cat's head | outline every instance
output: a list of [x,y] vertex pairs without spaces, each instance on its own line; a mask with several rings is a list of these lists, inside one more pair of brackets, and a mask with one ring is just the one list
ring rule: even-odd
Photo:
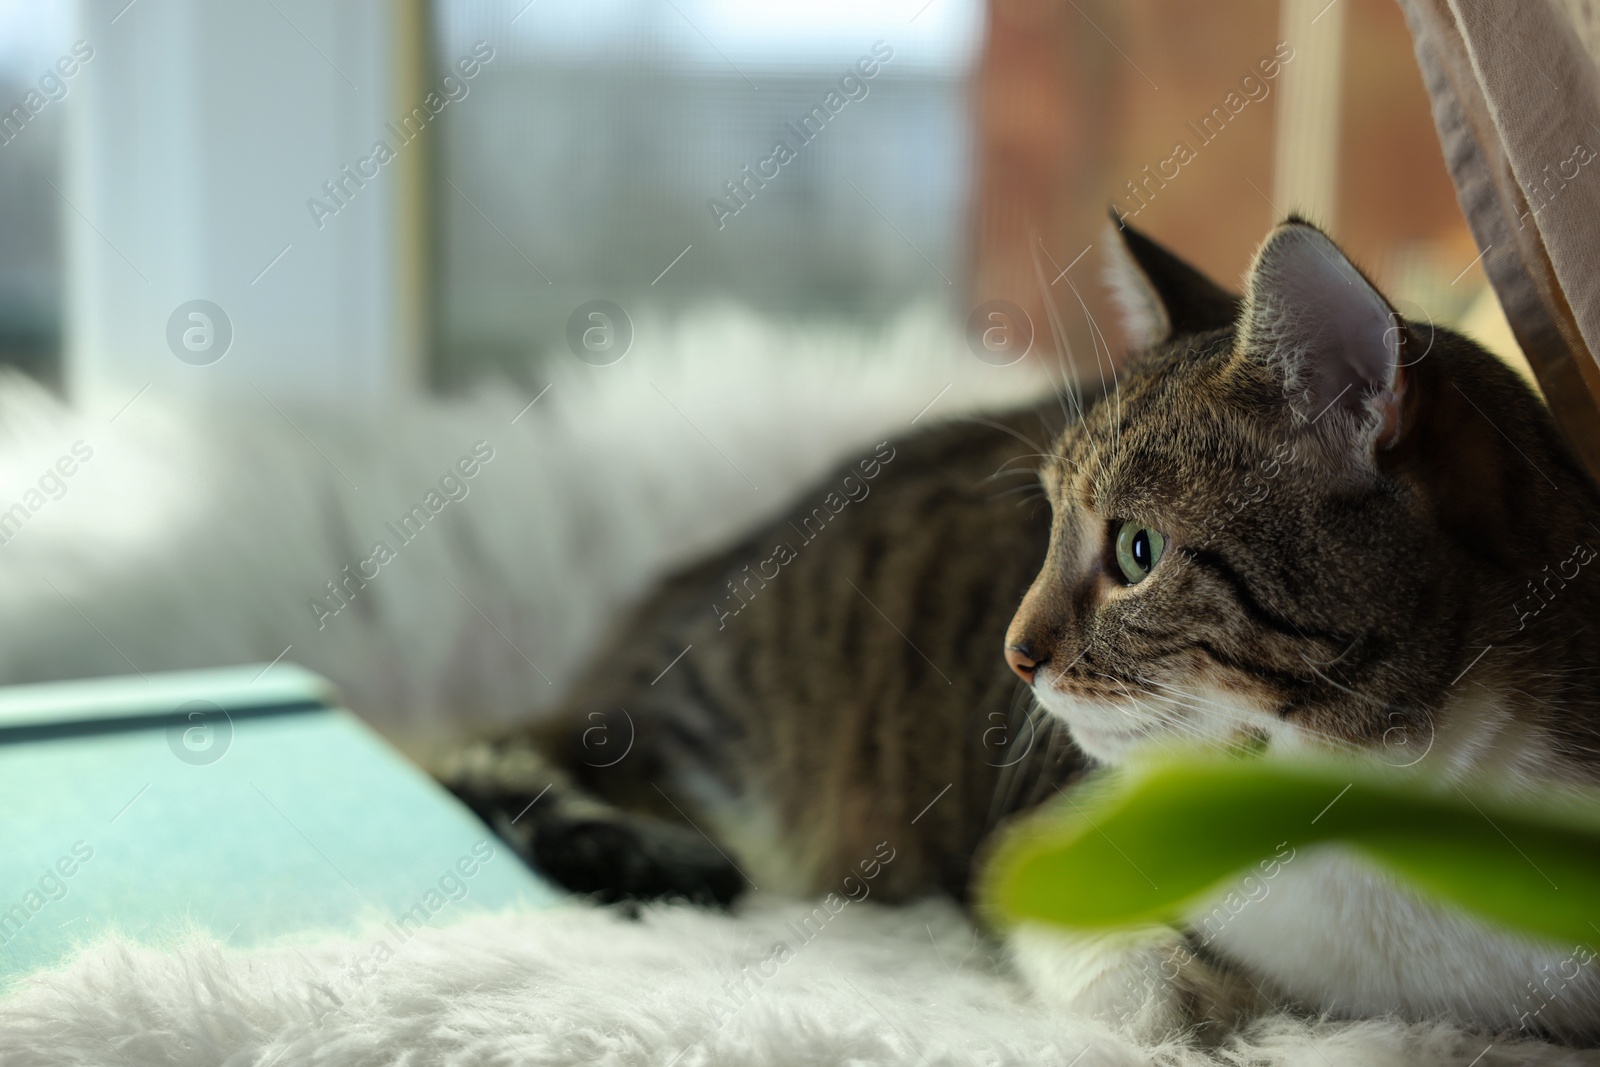
[[[1569,517],[1557,515],[1540,531],[1554,504],[1530,464],[1550,466],[1565,488],[1581,478],[1537,398],[1504,365],[1463,337],[1405,320],[1326,235],[1293,218],[1268,235],[1237,298],[1146,238],[1124,229],[1120,289],[1141,353],[1104,397],[1089,401],[1040,469],[1055,514],[1048,557],[1008,631],[1006,658],[1090,755],[1114,763],[1154,743],[1384,745],[1430,732],[1443,695],[1477,647],[1495,600],[1527,570],[1563,557]],[[1508,630],[1516,620],[1508,598],[1500,610]]]

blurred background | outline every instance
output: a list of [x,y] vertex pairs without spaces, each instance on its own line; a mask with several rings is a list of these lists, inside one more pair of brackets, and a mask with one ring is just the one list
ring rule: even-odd
[[[1446,174],[1402,17],[1392,0],[1245,0],[1222,7],[1170,0],[815,0],[753,4],[718,0],[69,0],[0,0],[0,359],[72,395],[151,388],[203,396],[232,391],[345,408],[507,376],[536,387],[549,360],[569,359],[566,326],[580,305],[606,299],[637,321],[730,301],[782,318],[839,320],[871,330],[911,304],[938,304],[959,324],[986,300],[1011,300],[1046,333],[1050,309],[1059,315],[1071,352],[1039,345],[1037,355],[1093,366],[1093,322],[1116,350],[1116,326],[1098,279],[1108,205],[1218,278],[1235,282],[1271,222],[1293,210],[1324,223],[1411,317],[1462,324],[1503,352],[1509,345]],[[185,335],[193,358],[170,358]]]

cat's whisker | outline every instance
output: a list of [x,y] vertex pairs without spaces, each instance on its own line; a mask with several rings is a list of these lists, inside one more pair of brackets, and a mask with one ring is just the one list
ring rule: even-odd
[[[1022,724],[1030,730],[1029,739],[1030,750],[1025,755],[1010,762],[1006,768],[1005,781],[1004,804],[996,814],[996,820],[1002,813],[1019,810],[1019,798],[1036,757],[1033,749],[1040,742],[1039,729],[1042,723],[1035,715],[1033,708],[1029,706],[1022,719]],[[1050,737],[1044,739],[1046,752],[1037,758],[1039,765],[1048,767],[1050,750],[1057,740],[1053,732]]]
[[1192,707],[1169,697],[1147,694],[1152,699],[1150,705],[1129,693],[1129,698],[1139,710],[1144,712],[1168,732],[1185,737],[1203,747],[1218,748],[1235,752],[1245,751],[1247,746],[1230,735],[1219,735],[1206,729],[1182,713],[1194,711]]
[[[1192,706],[1158,694],[1148,694],[1155,703],[1154,716],[1156,720],[1176,733],[1187,736],[1204,745],[1225,744],[1225,740],[1206,730],[1180,713],[1193,710]],[[1137,706],[1142,706],[1139,701],[1130,695],[1130,699],[1134,700]]]
[[[1035,776],[1033,784],[1023,805],[1032,808],[1040,802],[1043,790],[1053,785],[1055,780],[1052,772],[1064,754],[1072,749],[1071,741],[1064,726],[1059,724],[1051,729],[1040,765],[1041,773]],[[1021,774],[1016,778],[1021,781]]]
[[[1015,781],[1020,774],[1017,767],[1026,757],[1004,763],[996,780],[985,825],[993,826],[1002,812],[1012,810],[1015,790]],[[1031,696],[1031,690],[1019,686],[1019,691],[1014,694],[1006,715],[1005,727],[1007,744],[1013,743],[1014,737],[1013,730],[1019,708],[1026,708],[1028,700]],[[1030,745],[1037,740],[1037,734],[1030,732]],[[1024,711],[1023,724],[1028,725],[1028,712]]]
[[1360,701],[1379,708],[1388,708],[1388,702],[1358,692],[1339,682],[1325,674],[1308,658],[1302,654],[1301,658],[1316,677],[1347,695]]
[[1257,713],[1207,697],[1179,686],[1141,677],[1142,683],[1168,692],[1173,695],[1167,699],[1176,699],[1189,707],[1199,706],[1228,724],[1256,728],[1263,726],[1262,717]]
[[1026,475],[1037,476],[1037,468],[1026,467],[1007,470],[1003,469],[985,477],[978,484],[982,485],[1005,478]]
[[1230,733],[1217,734],[1194,722],[1185,714],[1194,711],[1192,704],[1170,697],[1159,697],[1156,713],[1158,720],[1174,732],[1187,736],[1205,747],[1213,747],[1235,752],[1244,751],[1248,746]]
[[1161,701],[1171,707],[1191,711],[1202,709],[1231,725],[1260,726],[1259,720],[1243,710],[1206,697],[1178,686],[1140,676],[1135,678],[1139,684],[1161,692],[1150,693],[1151,698]]
[[1070,342],[1056,315],[1049,285],[1045,284],[1042,267],[1039,261],[1039,251],[1042,247],[1042,235],[1035,229],[1030,250],[1036,277],[1051,330],[1057,368],[1061,373],[1061,385],[1056,389],[1063,416],[1070,424],[1074,421],[1066,406],[1066,398],[1070,394],[1076,409],[1077,422],[1081,424],[1083,415],[1078,378]]
[[1009,469],[1036,472],[1038,466],[1032,466],[1012,468],[1011,465],[1025,460],[1036,459],[1047,462],[1051,461],[1056,458],[1053,453],[1045,452],[1022,453],[1008,458],[997,469],[997,473]]
[[[1116,371],[1116,364],[1108,343],[1094,316],[1070,277],[1063,273],[1062,278],[1077,298],[1089,331],[1097,371],[1099,375],[1102,395],[1106,395],[1105,365],[1111,369],[1111,392],[1115,415],[1112,421],[1112,436],[1111,447],[1114,451],[1120,447],[1121,406],[1120,383]],[[1103,350],[1105,366],[1101,363]]]
[[[1226,726],[1240,727],[1249,732],[1259,732],[1264,725],[1259,716],[1247,711],[1207,697],[1179,686],[1141,678],[1142,683],[1166,691],[1160,698],[1176,708],[1191,711],[1202,709]],[[1230,735],[1219,736],[1200,730],[1204,737],[1213,743],[1232,749],[1243,749],[1248,747],[1246,742],[1239,741]]]
[[1045,456],[1042,445],[1012,428],[989,419],[978,416],[967,416],[965,420],[1001,431],[1033,449],[1032,456]]
[[[1359,634],[1337,657],[1322,663],[1320,665],[1326,667],[1331,667],[1342,661],[1362,640]],[[1312,663],[1307,657],[1307,664]]]
[[1043,489],[1036,484],[1027,484],[997,491],[992,494],[988,499],[999,499],[1020,494],[1037,494],[1042,500],[1046,495]]
[[[1023,755],[1010,760],[1002,767],[991,796],[990,806],[985,822],[986,831],[993,828],[1008,813],[1033,807],[1042,800],[1044,791],[1058,781],[1058,771],[1064,759],[1077,757],[1064,724],[1037,702],[1031,687],[1019,686],[1007,716],[1007,730],[1011,728],[1020,710],[1027,747]],[[1018,795],[1029,776],[1033,781],[1025,799],[1019,803]],[[1046,734],[1042,755],[1037,748],[1041,734]],[[1007,735],[1011,744],[1024,734]]]
[[1090,331],[1091,342],[1094,351],[1096,367],[1100,374],[1102,393],[1106,392],[1105,374],[1101,364],[1101,354],[1103,348],[1106,363],[1111,369],[1111,389],[1115,415],[1112,421],[1112,439],[1111,446],[1113,451],[1120,449],[1120,432],[1122,411],[1119,379],[1116,372],[1116,365],[1104,336],[1088,306],[1070,278],[1063,276],[1079,303]]
[[[1153,710],[1131,692],[1123,679],[1097,671],[1095,674],[1117,684],[1133,707],[1135,711],[1141,712],[1181,734],[1186,734],[1202,742],[1208,740],[1207,736],[1192,724],[1171,716],[1164,716],[1158,708]],[[1134,717],[1127,708],[1119,708],[1127,715]]]
[[1063,421],[1059,424],[1054,424],[1047,419],[1045,411],[1043,407],[1036,408],[1035,413],[1039,421],[1041,431],[1047,440],[1053,443],[1057,441],[1066,427],[1065,401],[1057,394],[1058,405],[1063,408]]
[[[1069,390],[1064,388],[1059,393],[1072,396],[1077,416],[1077,422],[1089,444],[1095,461],[1103,478],[1107,473],[1106,463],[1100,453],[1099,443],[1095,440],[1087,425],[1081,400],[1077,397],[1076,380],[1076,363],[1072,353],[1070,344],[1048,285],[1045,280],[1040,257],[1042,238],[1036,231],[1030,245],[1030,252],[1033,266],[1059,360],[1063,353],[1072,370],[1071,375],[1073,388]],[[1066,368],[1063,368],[1063,378],[1067,377]]]
[[[1263,723],[1260,718],[1238,708],[1209,699],[1175,685],[1146,678],[1139,678],[1140,683],[1172,691],[1183,701],[1206,706],[1209,713],[1217,715],[1224,723],[1250,729],[1259,730],[1268,724]],[[1341,750],[1356,751],[1360,748],[1347,739],[1305,723],[1298,722],[1293,724],[1295,730]]]

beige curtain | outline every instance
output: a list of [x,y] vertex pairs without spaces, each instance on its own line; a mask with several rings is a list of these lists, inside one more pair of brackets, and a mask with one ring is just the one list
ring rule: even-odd
[[1593,474],[1600,478],[1600,367],[1592,353],[1600,352],[1600,69],[1600,3],[1595,0],[1402,0],[1447,163],[1491,284],[1556,417]]

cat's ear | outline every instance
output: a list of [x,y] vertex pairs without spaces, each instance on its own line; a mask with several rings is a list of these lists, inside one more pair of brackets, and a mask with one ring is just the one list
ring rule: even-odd
[[1402,355],[1406,329],[1389,303],[1325,233],[1293,215],[1270,234],[1258,252],[1248,276],[1246,305],[1239,337],[1240,350],[1276,367],[1283,378],[1286,396],[1300,418],[1312,423],[1327,420],[1353,428],[1364,441],[1383,449],[1397,443],[1401,434],[1401,408],[1405,385]]
[[1242,299],[1210,280],[1194,267],[1121,220],[1113,210],[1108,243],[1107,283],[1123,317],[1129,347],[1138,351],[1171,338],[1231,326],[1237,319]]

